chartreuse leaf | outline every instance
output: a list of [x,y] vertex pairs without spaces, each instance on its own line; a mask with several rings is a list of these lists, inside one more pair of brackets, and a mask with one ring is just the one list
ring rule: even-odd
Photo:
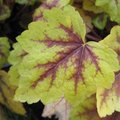
[[[111,115],[114,111],[119,111],[120,113],[120,105],[119,107],[120,101],[120,95],[119,93],[120,89],[119,85],[120,87],[120,72],[116,73],[116,75],[115,80],[112,86],[113,87],[109,89],[99,88],[98,87],[97,94],[97,105],[98,111],[100,116],[103,117],[107,115]],[[109,35],[101,41],[101,44],[105,44],[107,45],[114,50],[115,50],[118,55],[118,57],[120,62],[120,51],[119,53],[120,49],[120,42],[119,44],[120,38],[120,26],[116,26],[112,28],[110,35]]]
[[[115,51],[118,55],[119,58],[120,54],[120,26],[114,26],[111,30],[110,34],[99,43],[104,44],[106,45]],[[120,57],[119,60],[120,62]]]
[[[43,14],[45,21],[39,21],[31,23],[26,31],[22,33],[18,38],[17,36],[17,41],[18,41],[14,47],[14,49],[9,58],[9,62],[13,65],[10,70],[9,75],[13,77],[10,78],[14,78],[14,71],[17,77],[18,81],[16,83],[17,89],[15,95],[15,100],[18,100],[22,102],[34,103],[40,100],[45,104],[50,103],[56,101],[62,97],[60,96],[64,96],[70,103],[75,104],[75,100],[79,102],[77,98],[81,99],[80,101],[87,96],[95,93],[98,86],[105,88],[110,88],[114,80],[114,72],[119,70],[119,63],[117,59],[117,54],[113,50],[108,47],[95,42],[91,42],[85,43],[85,26],[78,12],[76,12],[74,8],[68,5],[61,9],[59,8],[54,8],[50,10],[45,11]],[[25,53],[21,55],[22,51]]]
[[116,74],[116,78],[114,84],[113,82],[112,88],[108,89],[100,88],[98,88],[97,93],[97,106],[98,112],[100,117],[104,117],[108,115],[110,115],[116,111],[120,112],[120,91],[119,93],[120,89],[120,72]]
[[119,13],[120,9],[120,0],[96,0],[96,4],[95,2],[96,6],[97,6],[101,8],[101,10],[102,8],[104,12],[108,13],[108,14],[110,17],[112,21],[116,21],[119,25],[120,23],[120,16],[119,18],[120,14],[120,11]]
[[19,102],[14,101],[13,98],[15,90],[15,88],[11,86],[10,86],[8,74],[6,72],[2,71],[0,71],[0,103],[4,105],[14,112],[19,114],[24,115],[26,112],[22,104]]
[[95,5],[95,0],[83,0],[83,9],[89,11],[96,13],[100,13],[104,11],[99,7]]
[[40,7],[36,9],[33,15],[33,19],[34,21],[39,20],[43,20],[44,19],[43,16],[43,12],[46,10],[53,9],[51,8],[57,7],[61,8],[65,6],[66,6],[66,5],[71,3],[71,0],[47,0],[43,1],[43,3],[44,4],[40,5]]
[[9,45],[8,38],[4,37],[0,37],[0,67],[1,69],[6,62],[7,62],[7,58],[9,54],[9,50],[10,46]]

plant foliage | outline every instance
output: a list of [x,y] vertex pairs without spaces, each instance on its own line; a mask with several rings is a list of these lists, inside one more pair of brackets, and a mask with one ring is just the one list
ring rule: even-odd
[[[28,25],[28,29],[22,32],[16,39],[17,41],[13,45],[9,56],[9,51],[10,47],[8,38],[4,37],[0,37],[0,70],[0,94],[0,103],[4,105],[14,112],[23,115],[26,113],[22,103],[32,104],[41,101],[45,106],[42,115],[44,117],[50,117],[55,114],[57,115],[60,120],[89,120],[90,118],[93,120],[117,120],[117,117],[113,119],[115,113],[120,111],[120,25],[119,27],[120,21],[120,1],[118,0],[55,0],[31,0],[33,1],[25,0],[15,0],[12,4],[16,2],[20,4],[31,5],[31,6],[35,3],[39,3],[40,5],[35,11],[33,15],[33,21]],[[1,4],[5,5],[9,8],[13,8],[5,2],[1,2]],[[0,20],[4,20],[9,17],[0,17]],[[10,66],[7,74],[6,65]]]

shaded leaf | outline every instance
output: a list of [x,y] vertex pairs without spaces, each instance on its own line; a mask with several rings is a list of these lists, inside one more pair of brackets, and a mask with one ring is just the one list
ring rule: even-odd
[[104,11],[99,7],[95,5],[95,0],[83,0],[83,9],[89,11],[90,11],[94,13],[100,13]]
[[3,109],[0,105],[0,119],[3,120],[7,120],[7,119],[3,110],[1,109]]
[[39,2],[41,0],[15,0],[16,3],[21,4],[33,5],[35,2]]
[[104,14],[99,14],[101,15],[97,15],[97,16],[93,18],[92,22],[95,27],[101,30],[103,30],[105,27],[107,23],[108,15]]
[[8,74],[6,72],[2,71],[0,71],[0,103],[4,105],[14,112],[19,114],[24,115],[26,112],[23,106],[20,102],[15,102],[13,99],[14,94],[15,92],[15,88],[11,86],[10,86],[9,82],[8,78],[9,80]]
[[8,38],[4,37],[0,37],[0,67],[1,69],[6,62],[7,62],[7,58],[9,54],[9,49],[10,47],[8,42]]
[[86,27],[86,31],[87,33],[91,32],[91,31],[93,28],[92,21],[91,17],[87,15],[85,11],[82,9],[78,9],[79,12],[82,18],[85,23]]
[[2,21],[10,17],[11,13],[11,12],[10,8],[6,5],[0,5],[0,21]]

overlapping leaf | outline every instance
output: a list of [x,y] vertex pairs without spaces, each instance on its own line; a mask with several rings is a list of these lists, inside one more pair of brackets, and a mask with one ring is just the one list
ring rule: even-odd
[[114,72],[118,70],[119,66],[117,58],[117,54],[111,49],[106,46],[100,44],[95,42],[91,42],[85,43],[84,37],[85,35],[85,26],[78,12],[76,12],[74,8],[70,6],[67,6],[61,9],[59,8],[54,8],[50,10],[44,11],[43,17],[47,20],[34,22],[29,25],[29,29],[22,33],[17,39],[18,43],[15,44],[14,49],[11,53],[9,60],[12,65],[11,69],[9,73],[11,78],[15,78],[12,82],[15,82],[17,87],[18,87],[15,95],[15,99],[24,102],[32,103],[37,101],[42,100],[42,102],[46,104],[57,100],[61,98],[61,96],[65,96],[65,99],[72,103],[75,103],[75,100],[79,102],[78,99],[82,99],[80,101],[88,96],[95,93],[98,86],[105,88],[110,88],[114,80]]
[[120,73],[118,73],[117,75],[116,73],[116,78],[114,83],[113,84],[112,88],[111,89],[107,89],[99,88],[97,91],[97,106],[99,114],[101,117],[106,117],[104,116],[110,115],[116,111],[120,112],[120,104],[119,106],[120,102]]
[[26,112],[22,104],[18,102],[15,102],[13,99],[14,94],[15,90],[15,88],[10,86],[8,78],[8,74],[6,72],[2,71],[0,71],[0,103],[4,105],[14,112],[19,114],[24,115]]
[[104,11],[99,7],[95,5],[95,0],[83,0],[83,9],[88,10],[86,11],[90,11],[94,13],[100,13]]
[[9,54],[9,50],[10,46],[9,47],[8,39],[5,37],[0,37],[0,67],[1,69],[6,62],[7,62],[7,58]]
[[96,0],[96,3],[94,3],[98,6],[102,9],[103,9],[104,12],[108,13],[112,21],[115,21],[120,24],[120,17],[117,16],[120,16],[120,11],[119,13],[120,9],[120,0]]
[[34,21],[39,20],[45,19],[43,17],[43,12],[46,10],[53,9],[51,8],[57,7],[61,8],[72,2],[72,0],[46,0],[42,2],[44,3],[41,5],[40,6],[40,7],[36,9],[34,15],[33,14],[33,19]]
[[117,55],[118,53],[119,60],[120,62],[120,56],[119,58],[120,54],[120,26],[114,26],[111,30],[110,34],[99,43],[104,44],[108,46],[115,51],[116,51]]

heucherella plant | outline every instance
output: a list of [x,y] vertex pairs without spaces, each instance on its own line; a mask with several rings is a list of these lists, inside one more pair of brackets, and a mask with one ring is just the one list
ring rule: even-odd
[[[17,43],[14,44],[14,50],[10,52],[9,61],[12,65],[9,72],[10,79],[10,83],[15,86],[16,86],[16,90],[15,94],[14,99],[21,102],[28,102],[29,104],[38,102],[40,100],[47,106],[45,107],[50,109],[55,105],[55,111],[52,113],[59,112],[63,115],[56,105],[62,105],[65,103],[67,104],[71,117],[68,112],[66,119],[77,120],[89,120],[89,115],[87,112],[94,110],[93,116],[93,120],[98,120],[103,119],[99,117],[103,117],[111,114],[115,109],[112,112],[104,113],[104,106],[101,112],[101,108],[104,104],[100,105],[101,103],[101,89],[107,90],[111,89],[112,86],[116,80],[115,79],[116,74],[120,69],[117,53],[107,45],[100,42],[92,42],[94,41],[86,42],[85,38],[86,32],[85,25],[81,17],[74,7],[67,4],[68,1],[66,0],[62,7],[59,8],[57,2],[54,7],[49,8],[51,9],[44,9],[45,4],[44,3],[41,9],[42,17],[37,17],[43,19],[37,19],[28,26],[28,30],[24,31],[21,35],[17,37]],[[55,0],[62,6],[63,0]],[[97,96],[97,109],[96,104],[95,93]],[[42,116],[46,116],[45,114],[45,110]],[[62,106],[61,110],[65,110]],[[98,108],[98,113],[96,112]],[[78,118],[78,113],[80,114]],[[85,116],[84,112],[86,112]]]

